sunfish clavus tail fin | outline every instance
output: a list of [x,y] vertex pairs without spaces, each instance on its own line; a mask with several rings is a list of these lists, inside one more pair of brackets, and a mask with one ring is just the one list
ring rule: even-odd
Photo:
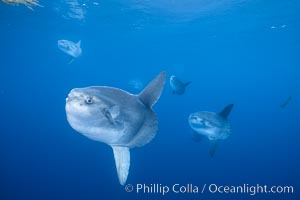
[[129,173],[130,163],[130,152],[128,147],[120,146],[112,146],[117,172],[120,184],[123,185],[125,184]]
[[163,71],[149,83],[139,95],[139,99],[143,102],[143,104],[150,108],[156,103],[160,96],[164,87],[166,80],[166,73],[167,72]]

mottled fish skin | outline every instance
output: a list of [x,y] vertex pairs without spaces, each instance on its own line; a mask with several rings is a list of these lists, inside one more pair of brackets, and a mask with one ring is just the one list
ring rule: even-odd
[[172,75],[170,78],[170,85],[172,89],[174,95],[175,94],[181,95],[185,93],[185,91],[186,87],[192,82],[187,82],[185,83],[178,79],[176,76]]
[[156,114],[152,109],[152,107],[160,97],[165,84],[166,73],[162,72],[138,95],[131,94],[123,90],[116,88],[104,86],[95,86],[83,88],[76,88],[71,90],[66,100],[66,108],[67,120],[73,129],[87,137],[93,140],[105,143],[112,147],[114,155],[120,184],[124,185],[128,176],[130,164],[130,153],[128,149],[142,146],[150,142],[155,136],[158,129],[158,122]]
[[211,156],[213,156],[215,151],[216,146],[216,142],[227,139],[231,134],[231,125],[227,117],[231,111],[232,107],[233,109],[233,104],[230,104],[227,106],[219,113],[204,111],[194,113],[190,114],[188,119],[190,127],[191,127],[195,134],[198,134],[206,138],[212,143],[211,148],[214,148],[209,152],[212,152]]
[[73,58],[77,58],[77,57],[81,56],[82,52],[81,45],[81,40],[76,43],[73,42],[68,40],[58,40],[57,44],[59,49]]

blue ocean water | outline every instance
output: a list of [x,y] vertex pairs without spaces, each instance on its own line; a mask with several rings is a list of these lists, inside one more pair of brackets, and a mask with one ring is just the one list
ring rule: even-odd
[[[185,2],[156,0],[152,1],[125,0],[99,1],[61,0],[41,1],[42,7],[33,7],[33,11],[23,5],[15,6],[0,3],[0,118],[0,199],[139,199],[299,199],[300,157],[299,138],[300,100],[300,57],[300,2],[296,0],[283,1],[275,0],[190,0]],[[184,95],[173,95],[168,80],[160,99],[154,107],[159,119],[159,130],[154,140],[142,147],[131,150],[131,165],[127,183],[133,185],[134,191],[128,192],[119,184],[112,152],[109,146],[86,138],[71,128],[66,119],[65,108],[65,99],[72,88],[99,85],[118,87],[136,94],[160,72],[166,70],[169,78],[173,74],[186,81],[193,81]],[[190,113],[204,110],[218,112],[230,103],[235,105],[229,117],[232,127],[232,136],[219,144],[214,159],[210,158],[208,140],[195,143],[192,139],[188,119]],[[201,192],[204,184],[209,185],[237,186],[242,185],[293,186],[293,193],[244,194]],[[137,184],[167,186],[171,188],[174,184],[199,186],[199,193],[161,193],[136,191]],[[68,65],[69,57],[56,47],[59,39],[66,39],[76,42],[81,40],[82,55]],[[293,97],[284,109],[280,107],[289,96]]]

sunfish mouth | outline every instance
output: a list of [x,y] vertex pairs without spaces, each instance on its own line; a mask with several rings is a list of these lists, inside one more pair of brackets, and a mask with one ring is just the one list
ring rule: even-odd
[[72,100],[74,96],[75,95],[70,94],[73,92],[70,92],[66,98],[66,102],[68,102]]
[[78,96],[80,96],[78,93],[77,89],[75,88],[71,90],[66,98],[66,102],[68,102],[77,97]]
[[69,96],[67,97],[66,98],[66,102],[69,102],[70,100]]

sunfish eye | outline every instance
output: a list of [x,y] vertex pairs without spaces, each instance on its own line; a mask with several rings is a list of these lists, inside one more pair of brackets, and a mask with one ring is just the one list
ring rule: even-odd
[[87,97],[85,100],[85,103],[88,104],[92,104],[94,102],[92,98],[91,97]]
[[192,116],[191,119],[194,120],[198,120],[198,117],[194,116]]
[[191,116],[191,118],[190,119],[195,122],[197,122],[201,119],[197,116]]

